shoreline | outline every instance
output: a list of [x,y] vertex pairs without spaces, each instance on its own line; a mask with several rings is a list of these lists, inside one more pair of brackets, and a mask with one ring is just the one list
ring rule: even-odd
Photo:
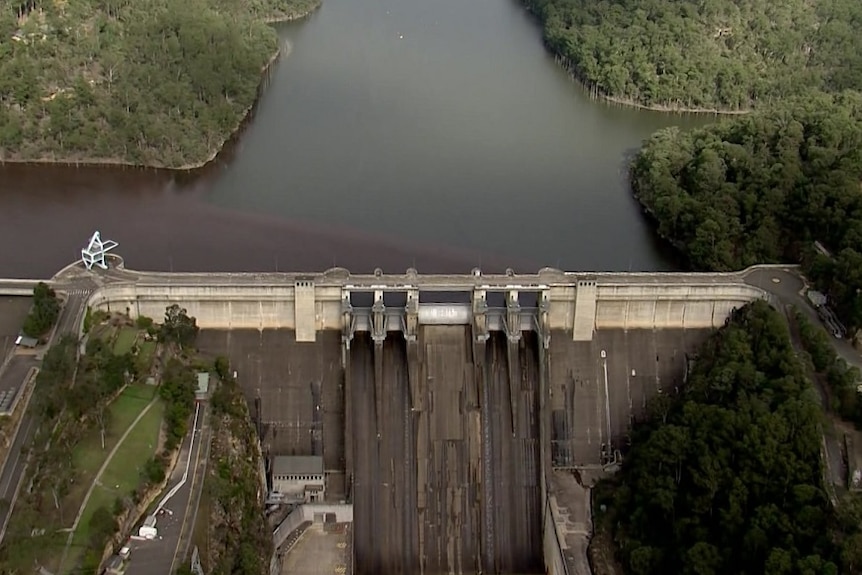
[[263,21],[268,24],[277,24],[293,22],[307,18],[317,11],[322,6],[322,0],[315,0],[314,2],[306,11],[295,14],[279,16],[274,16],[266,18]]
[[[140,164],[117,159],[95,158],[87,158],[78,160],[42,158],[32,159],[8,159],[0,158],[0,170],[7,165],[22,165],[67,167],[84,168],[117,168],[141,170],[154,170],[179,173],[196,171],[204,168],[216,160],[229,142],[240,134],[247,122],[251,120],[253,113],[261,98],[268,82],[268,76],[275,64],[283,57],[288,57],[292,51],[292,44],[287,40],[283,40],[261,70],[255,98],[239,117],[236,127],[227,133],[224,138],[206,158],[200,161],[179,166],[171,166],[151,164]],[[322,0],[318,0],[304,13],[267,18],[262,21],[267,24],[275,24],[299,21],[316,12],[322,4]]]
[[658,105],[652,106],[610,95],[596,89],[595,84],[585,80],[574,65],[569,61],[567,57],[550,46],[544,36],[545,23],[539,14],[524,0],[520,0],[524,8],[536,21],[540,27],[542,35],[542,42],[545,48],[554,58],[555,62],[569,74],[572,80],[578,83],[591,99],[603,101],[607,104],[612,104],[637,110],[655,112],[666,114],[676,114],[683,115],[688,114],[697,115],[710,114],[716,116],[729,116],[744,115],[750,113],[752,109],[740,110],[731,110],[662,106]]
[[553,50],[545,43],[546,48],[554,57],[555,62],[585,91],[590,99],[602,101],[607,104],[612,104],[637,110],[653,112],[665,114],[692,115],[737,116],[750,114],[753,110],[749,109],[741,110],[727,110],[711,108],[693,108],[643,104],[636,101],[610,95],[598,89],[596,84],[589,82],[582,77],[575,66],[564,56]]

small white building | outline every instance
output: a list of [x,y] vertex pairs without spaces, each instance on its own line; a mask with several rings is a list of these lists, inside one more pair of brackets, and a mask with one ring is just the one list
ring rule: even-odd
[[156,517],[153,515],[149,515],[145,520],[143,524],[139,529],[139,536],[146,539],[154,539],[157,537],[158,533],[156,526]]
[[308,503],[323,502],[325,494],[325,479],[323,463],[323,458],[319,456],[277,456],[273,458],[271,471],[273,491],[282,494],[286,502],[303,502]]
[[37,338],[33,338],[22,335],[19,335],[15,341],[15,345],[18,346],[31,349],[36,347],[39,343]]
[[195,400],[199,402],[204,401],[208,398],[209,388],[210,374],[206,372],[199,372],[197,375],[197,387],[195,391]]
[[809,300],[814,307],[819,307],[825,305],[827,302],[827,297],[822,293],[818,291],[814,290],[807,290],[807,296]]

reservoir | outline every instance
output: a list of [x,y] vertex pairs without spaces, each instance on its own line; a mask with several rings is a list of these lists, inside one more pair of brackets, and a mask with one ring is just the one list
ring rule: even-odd
[[509,267],[528,273],[546,265],[571,270],[648,271],[670,269],[675,265],[649,228],[626,184],[625,160],[652,131],[671,124],[687,126],[706,121],[621,108],[590,100],[542,46],[540,26],[516,0],[328,0],[307,20],[278,27],[290,50],[273,70],[253,119],[216,161],[194,175],[149,170],[7,165],[0,170],[0,277],[46,277],[76,258],[94,230],[119,243],[128,268],[172,271],[319,271],[338,264],[360,273],[379,267],[394,273],[415,265],[422,272],[467,272],[474,266],[497,272]]

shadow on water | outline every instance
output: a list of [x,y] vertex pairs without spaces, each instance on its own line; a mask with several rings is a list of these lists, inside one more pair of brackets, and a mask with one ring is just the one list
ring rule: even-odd
[[321,271],[334,266],[343,266],[357,273],[369,273],[379,267],[396,274],[412,266],[426,272],[467,273],[476,265],[490,272],[501,272],[510,267],[527,273],[541,268],[541,263],[515,258],[505,260],[476,251],[411,241],[337,225],[315,223],[251,213],[241,213],[205,201],[213,185],[242,150],[242,137],[256,119],[278,61],[266,73],[253,108],[213,161],[197,169],[187,170],[56,164],[3,164],[0,169],[0,243],[8,248],[0,251],[0,277],[46,278],[80,256],[80,250],[94,230],[120,243],[118,251],[130,269],[162,271]]
[[218,163],[194,174],[129,168],[77,168],[53,166],[13,165],[0,170],[0,244],[0,274],[4,277],[47,277],[80,256],[80,250],[94,230],[100,230],[105,238],[119,241],[118,253],[124,257],[128,268],[163,271],[320,271],[337,264],[353,271],[371,273],[377,266],[394,273],[412,266],[422,271],[465,273],[478,264],[488,271],[503,271],[507,267],[533,272],[541,266],[536,262],[494,260],[485,254],[406,241],[344,227],[238,212],[203,202],[212,178],[217,175]]
[[[652,250],[664,263],[667,270],[685,270],[690,269],[689,263],[680,251],[675,248],[670,242],[665,240],[656,233],[652,233],[647,236],[647,240]],[[620,177],[626,182],[625,187],[632,204],[642,213],[644,220],[648,222],[654,232],[659,224],[655,219],[645,208],[635,196],[629,179],[630,167],[639,151],[636,146],[625,150],[620,166]],[[676,114],[683,117],[683,114]]]

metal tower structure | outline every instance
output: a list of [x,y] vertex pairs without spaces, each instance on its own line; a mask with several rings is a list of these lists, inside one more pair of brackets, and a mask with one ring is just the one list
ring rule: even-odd
[[96,231],[90,239],[86,248],[82,249],[81,254],[83,263],[88,270],[92,269],[94,265],[104,269],[108,269],[105,259],[105,255],[111,250],[117,247],[118,243],[112,240],[103,241],[100,236],[100,232]]

